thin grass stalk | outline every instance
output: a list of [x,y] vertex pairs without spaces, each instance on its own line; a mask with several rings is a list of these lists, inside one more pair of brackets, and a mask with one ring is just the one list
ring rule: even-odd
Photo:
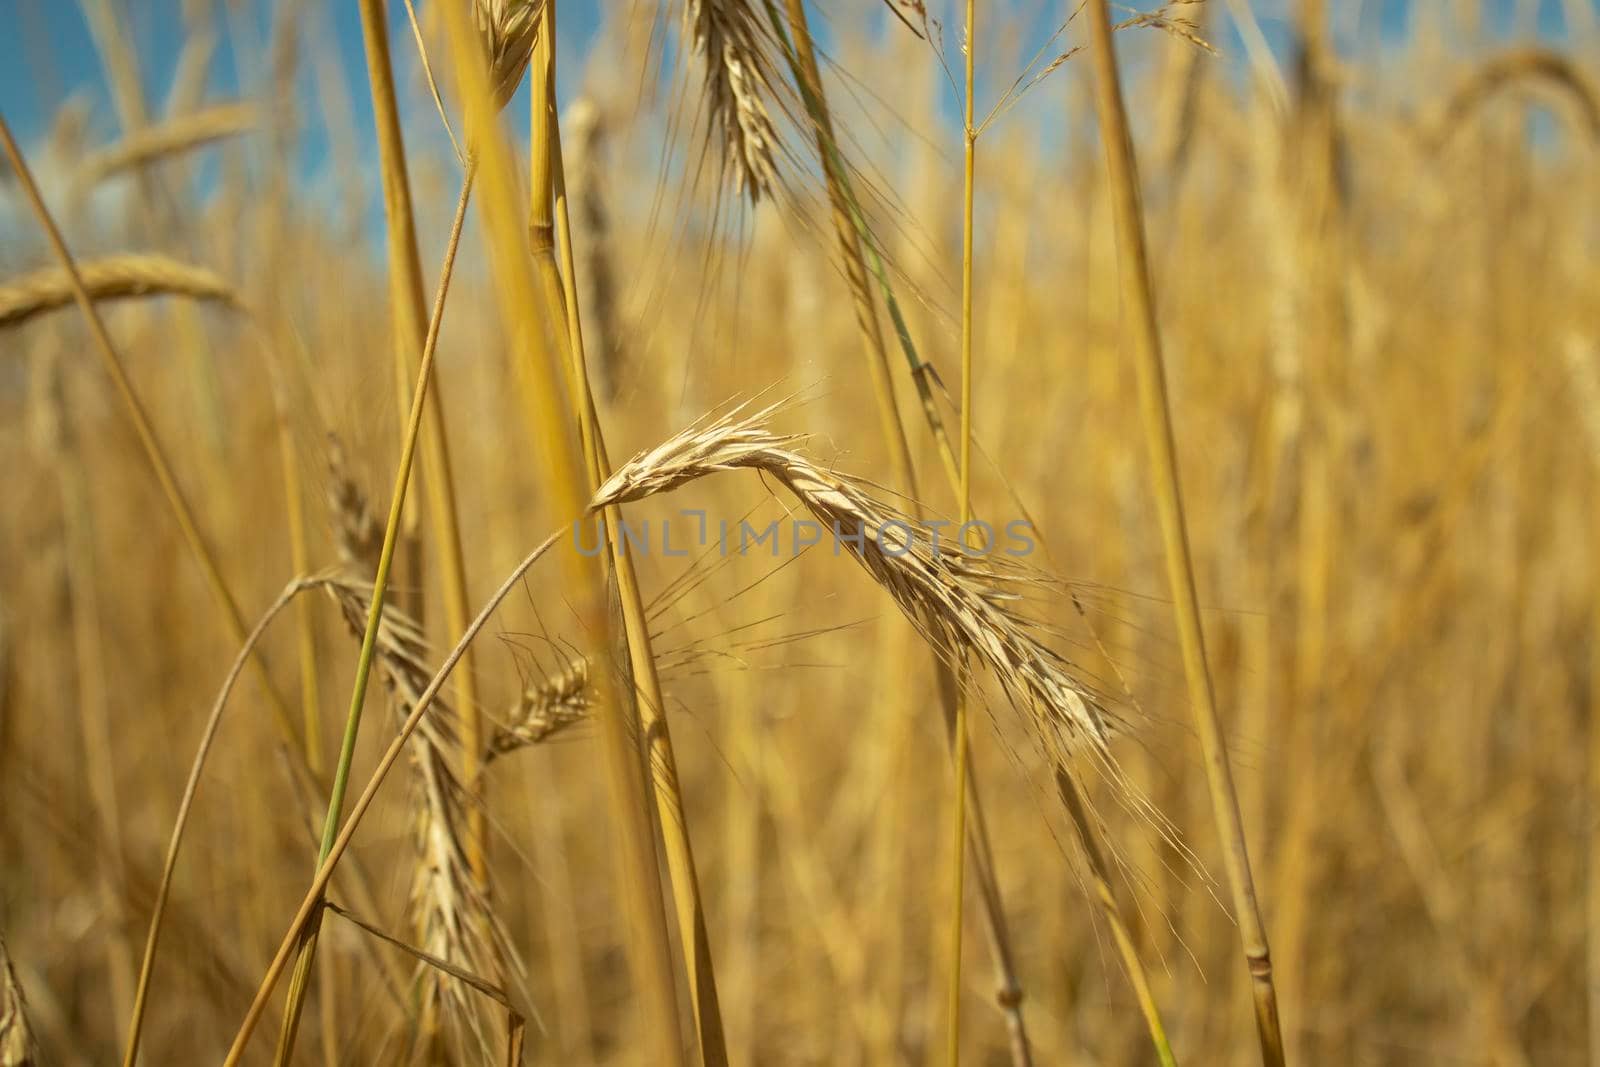
[[[378,0],[360,0],[361,19],[381,165],[390,272],[390,294],[395,318],[398,395],[403,413],[410,402],[410,383],[418,374],[418,354],[429,330],[405,151],[388,47],[385,4]],[[430,386],[434,396],[424,412],[422,480],[440,575],[444,622],[448,633],[464,630],[470,610],[452,464],[445,425],[444,400],[437,381]],[[468,792],[468,857],[481,889],[486,884],[488,831],[484,815],[480,759],[484,739],[476,673],[470,650],[465,667],[456,677],[453,700],[462,726],[462,781]]]
[[1089,0],[1096,107],[1105,146],[1119,259],[1124,314],[1131,330],[1152,478],[1187,682],[1203,753],[1213,811],[1227,869],[1233,903],[1254,995],[1258,1036],[1264,1067],[1283,1067],[1284,1054],[1268,945],[1255,893],[1244,832],[1206,654],[1184,515],[1173,428],[1148,263],[1135,158],[1120,85],[1107,0]]
[[[617,585],[636,694],[635,715],[647,746],[647,760],[667,862],[702,1059],[710,1067],[724,1067],[728,1062],[725,1033],[699,883],[646,610],[632,558],[616,535],[623,520],[620,507],[605,510],[609,562]],[[564,307],[573,392],[572,399],[588,455],[591,492],[610,476],[610,465],[589,382],[576,284],[576,270],[555,92],[555,53],[536,46],[532,101],[535,158],[544,144],[547,168],[534,167],[530,227],[535,243],[535,262],[548,284],[552,274],[559,274],[560,307]],[[540,42],[555,42],[555,0],[545,0]],[[558,273],[548,239],[553,221],[561,263]]]
[[[898,484],[911,505],[913,517],[921,518],[921,496],[905,431],[898,412],[892,377],[868,278],[862,242],[871,242],[854,200],[849,173],[838,147],[802,0],[785,0],[792,45],[773,7],[768,5],[769,15],[812,122],[860,332],[869,354],[869,364],[885,438]],[[970,840],[997,972],[996,1003],[1006,1019],[1013,1067],[1031,1065],[1031,1049],[1021,1009],[1023,992],[1013,964],[1014,955],[994,867],[992,849],[981,805],[981,793],[970,764],[965,775],[972,815]],[[956,731],[956,688],[947,677],[950,667],[934,656],[934,666],[941,677],[940,694],[946,720],[946,736],[954,754]],[[940,450],[953,492],[959,492],[959,476],[937,410],[925,403],[924,410],[932,434]],[[878,263],[878,272],[887,302],[894,298]],[[919,386],[926,383],[916,370],[914,349],[908,349]],[[897,304],[891,308],[903,330]]]
[[[962,271],[960,403],[960,453],[958,509],[963,532],[972,516],[971,493],[971,464],[973,381],[974,196],[976,172],[975,59],[976,0],[965,0],[964,69]],[[968,775],[970,682],[964,659],[958,663],[954,736],[954,812],[951,847],[950,951],[947,994],[948,1002],[947,1062],[952,1067],[958,1067],[960,1060],[960,1027],[967,804],[966,780]]]
[[[318,865],[327,858],[337,833],[360,724],[394,554],[421,427],[443,313],[472,184],[473,172],[470,168],[464,176],[441,271],[438,289],[420,361],[418,376],[399,463],[358,661],[351,699],[318,852]],[[277,1057],[279,1064],[287,1063],[291,1056],[317,943],[318,922],[306,929],[288,995]]]
[[288,584],[264,613],[253,629],[240,640],[240,648],[212,706],[179,803],[157,892],[138,975],[127,1046],[123,1061],[125,1067],[134,1067],[153,974],[156,952],[158,948],[177,860],[201,777],[231,692],[238,676],[271,622],[307,584],[297,578]]
[[[467,140],[478,154],[482,176],[479,207],[490,245],[501,313],[510,334],[527,349],[514,374],[527,408],[528,426],[538,429],[551,508],[575,519],[587,512],[586,463],[571,430],[570,394],[570,362],[561,358],[559,330],[538,308],[560,306],[542,301],[525,242],[517,239],[519,195],[476,37],[459,5],[442,6],[467,117]],[[613,672],[603,667],[593,672],[608,791],[616,835],[620,887],[629,933],[625,945],[631,970],[645,1003],[640,1026],[652,1040],[654,1062],[668,1066],[684,1061],[684,1046],[678,1014],[676,981],[638,739],[623,701],[616,699]],[[609,615],[603,564],[579,552],[564,553],[567,594],[593,664],[611,665],[613,625]]]
[[543,541],[516,566],[475,617],[427,685],[384,752],[323,861],[319,865],[308,888],[255,993],[224,1060],[224,1067],[236,1067],[268,1004],[271,994],[313,918],[321,915],[324,894],[339,863],[381,787],[442,688],[458,664],[465,649],[474,642],[497,607],[521,581],[533,563],[554,545],[565,530],[558,530]]

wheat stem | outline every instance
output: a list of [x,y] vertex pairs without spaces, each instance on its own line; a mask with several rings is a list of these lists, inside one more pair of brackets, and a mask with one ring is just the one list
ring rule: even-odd
[[[688,987],[703,1060],[710,1067],[723,1067],[727,1062],[726,1040],[698,877],[645,607],[632,557],[615,535],[623,520],[620,508],[606,509],[607,559],[617,584],[635,691],[634,717],[647,746],[647,760],[684,950]],[[561,264],[558,272],[548,244],[536,249],[536,263],[547,280],[559,275],[558,308],[564,308],[573,393],[571,398],[588,456],[592,491],[611,475],[610,464],[589,381],[576,286],[576,273],[555,93],[555,58],[551,49],[546,70],[534,72],[533,107],[542,114],[542,123],[536,115],[535,131],[542,131],[547,149],[547,169],[535,168],[535,177],[550,184],[534,186],[533,233],[541,233],[551,224],[551,203]],[[541,38],[554,41],[555,0],[546,0]]]
[[[570,396],[570,362],[561,359],[560,324],[540,312],[560,306],[545,299],[529,262],[527,243],[516,236],[528,217],[519,210],[515,176],[503,137],[495,123],[496,114],[479,47],[458,4],[442,5],[467,119],[467,141],[479,155],[481,175],[480,210],[491,251],[501,313],[510,335],[520,339],[528,354],[516,363],[516,380],[525,398],[528,426],[537,432],[551,506],[557,513],[577,518],[587,505],[584,453],[574,447],[570,408],[561,399]],[[651,1040],[655,1062],[668,1066],[682,1062],[684,1052],[671,947],[638,742],[622,701],[614,696],[612,625],[607,609],[605,576],[599,561],[574,551],[564,554],[567,594],[595,670],[597,718],[603,745],[608,793],[617,837],[620,888],[630,933],[624,945],[644,1003],[641,1026]],[[537,47],[554,47],[551,41],[541,40]]]
[[[390,289],[395,311],[397,375],[402,413],[410,399],[410,383],[417,375],[418,352],[426,338],[428,322],[404,145],[388,47],[385,5],[379,0],[361,0],[361,16],[382,172],[390,272]],[[433,396],[424,413],[422,481],[440,574],[444,621],[447,632],[458,632],[466,626],[470,609],[453,468],[448,442],[441,385],[437,380],[430,385]],[[470,650],[464,670],[455,677],[454,704],[461,721],[463,749],[461,777],[469,793],[468,856],[481,887],[487,874],[487,829],[483,813],[480,773],[483,730],[476,675]]]
[[1149,271],[1135,160],[1119,79],[1107,0],[1089,0],[1096,106],[1105,147],[1119,254],[1123,309],[1131,332],[1155,498],[1159,515],[1170,586],[1192,706],[1204,756],[1214,815],[1222,844],[1235,911],[1254,992],[1258,1036],[1265,1067],[1282,1067],[1284,1055],[1268,946],[1251,875],[1248,851],[1206,654],[1182,500],[1171,415]]
[[[965,0],[965,59],[963,153],[962,276],[960,401],[960,454],[958,508],[963,530],[971,518],[971,458],[973,394],[973,342],[974,230],[973,209],[976,173],[975,74],[976,0]],[[957,1067],[960,1061],[960,1022],[967,802],[966,782],[969,757],[969,683],[964,660],[959,662],[954,735],[955,758],[953,838],[951,848],[950,954],[947,992],[948,1006],[947,1064]]]
[[[463,181],[441,271],[440,280],[422,353],[414,396],[393,489],[391,501],[348,712],[319,847],[318,863],[326,859],[337,834],[361,720],[386,592],[419,436],[443,313],[472,184],[473,172],[469,165]],[[291,1056],[317,942],[318,923],[313,923],[305,932],[289,992],[277,1061],[286,1064]]]

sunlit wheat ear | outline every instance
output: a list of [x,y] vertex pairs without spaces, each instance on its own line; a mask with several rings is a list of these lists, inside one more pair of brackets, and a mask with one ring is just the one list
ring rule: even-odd
[[587,717],[592,707],[593,693],[590,681],[590,666],[587,658],[580,655],[575,657],[558,673],[524,689],[505,724],[495,732],[484,755],[485,764],[497,757],[546,741]]
[[497,108],[503,108],[515,93],[527,68],[537,36],[544,0],[471,0],[472,11],[489,62],[490,84]]
[[0,937],[0,1067],[32,1067],[39,1063],[37,1044],[27,1015],[26,1001],[11,964],[4,940]]
[[770,89],[769,65],[762,50],[763,39],[756,11],[746,0],[689,0],[686,6],[687,30],[695,52],[704,66],[705,94],[711,134],[722,141],[724,163],[736,187],[746,194],[753,204],[770,191],[775,175],[774,152],[778,140],[764,98]]
[[745,469],[761,472],[789,489],[840,548],[855,557],[945,659],[973,658],[991,671],[1013,705],[1031,716],[1044,751],[1059,757],[1086,750],[1105,757],[1111,718],[1089,689],[1072,677],[1072,665],[1038,638],[1040,624],[1020,613],[1026,590],[1047,585],[1047,579],[1007,558],[961,552],[949,531],[934,541],[934,529],[873,498],[855,479],[822,468],[792,448],[800,438],[773,434],[763,424],[774,410],[769,408],[742,419],[732,415],[706,420],[627,462],[598,490],[591,504],[596,508],[666,492],[718,471]]

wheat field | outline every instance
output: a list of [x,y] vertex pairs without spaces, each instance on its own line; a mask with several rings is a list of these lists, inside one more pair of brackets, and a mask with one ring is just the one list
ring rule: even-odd
[[0,15],[0,455],[0,1066],[103,1063],[958,1064],[1600,1064],[1600,179],[1600,14],[1589,0],[1176,0],[1172,3],[873,0],[336,0],[7,0]]

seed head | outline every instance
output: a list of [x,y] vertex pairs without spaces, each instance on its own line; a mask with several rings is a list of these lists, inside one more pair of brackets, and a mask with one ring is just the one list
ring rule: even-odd
[[536,40],[543,8],[543,0],[472,0],[473,14],[489,60],[490,80],[497,108],[503,108],[517,89],[528,66]]

